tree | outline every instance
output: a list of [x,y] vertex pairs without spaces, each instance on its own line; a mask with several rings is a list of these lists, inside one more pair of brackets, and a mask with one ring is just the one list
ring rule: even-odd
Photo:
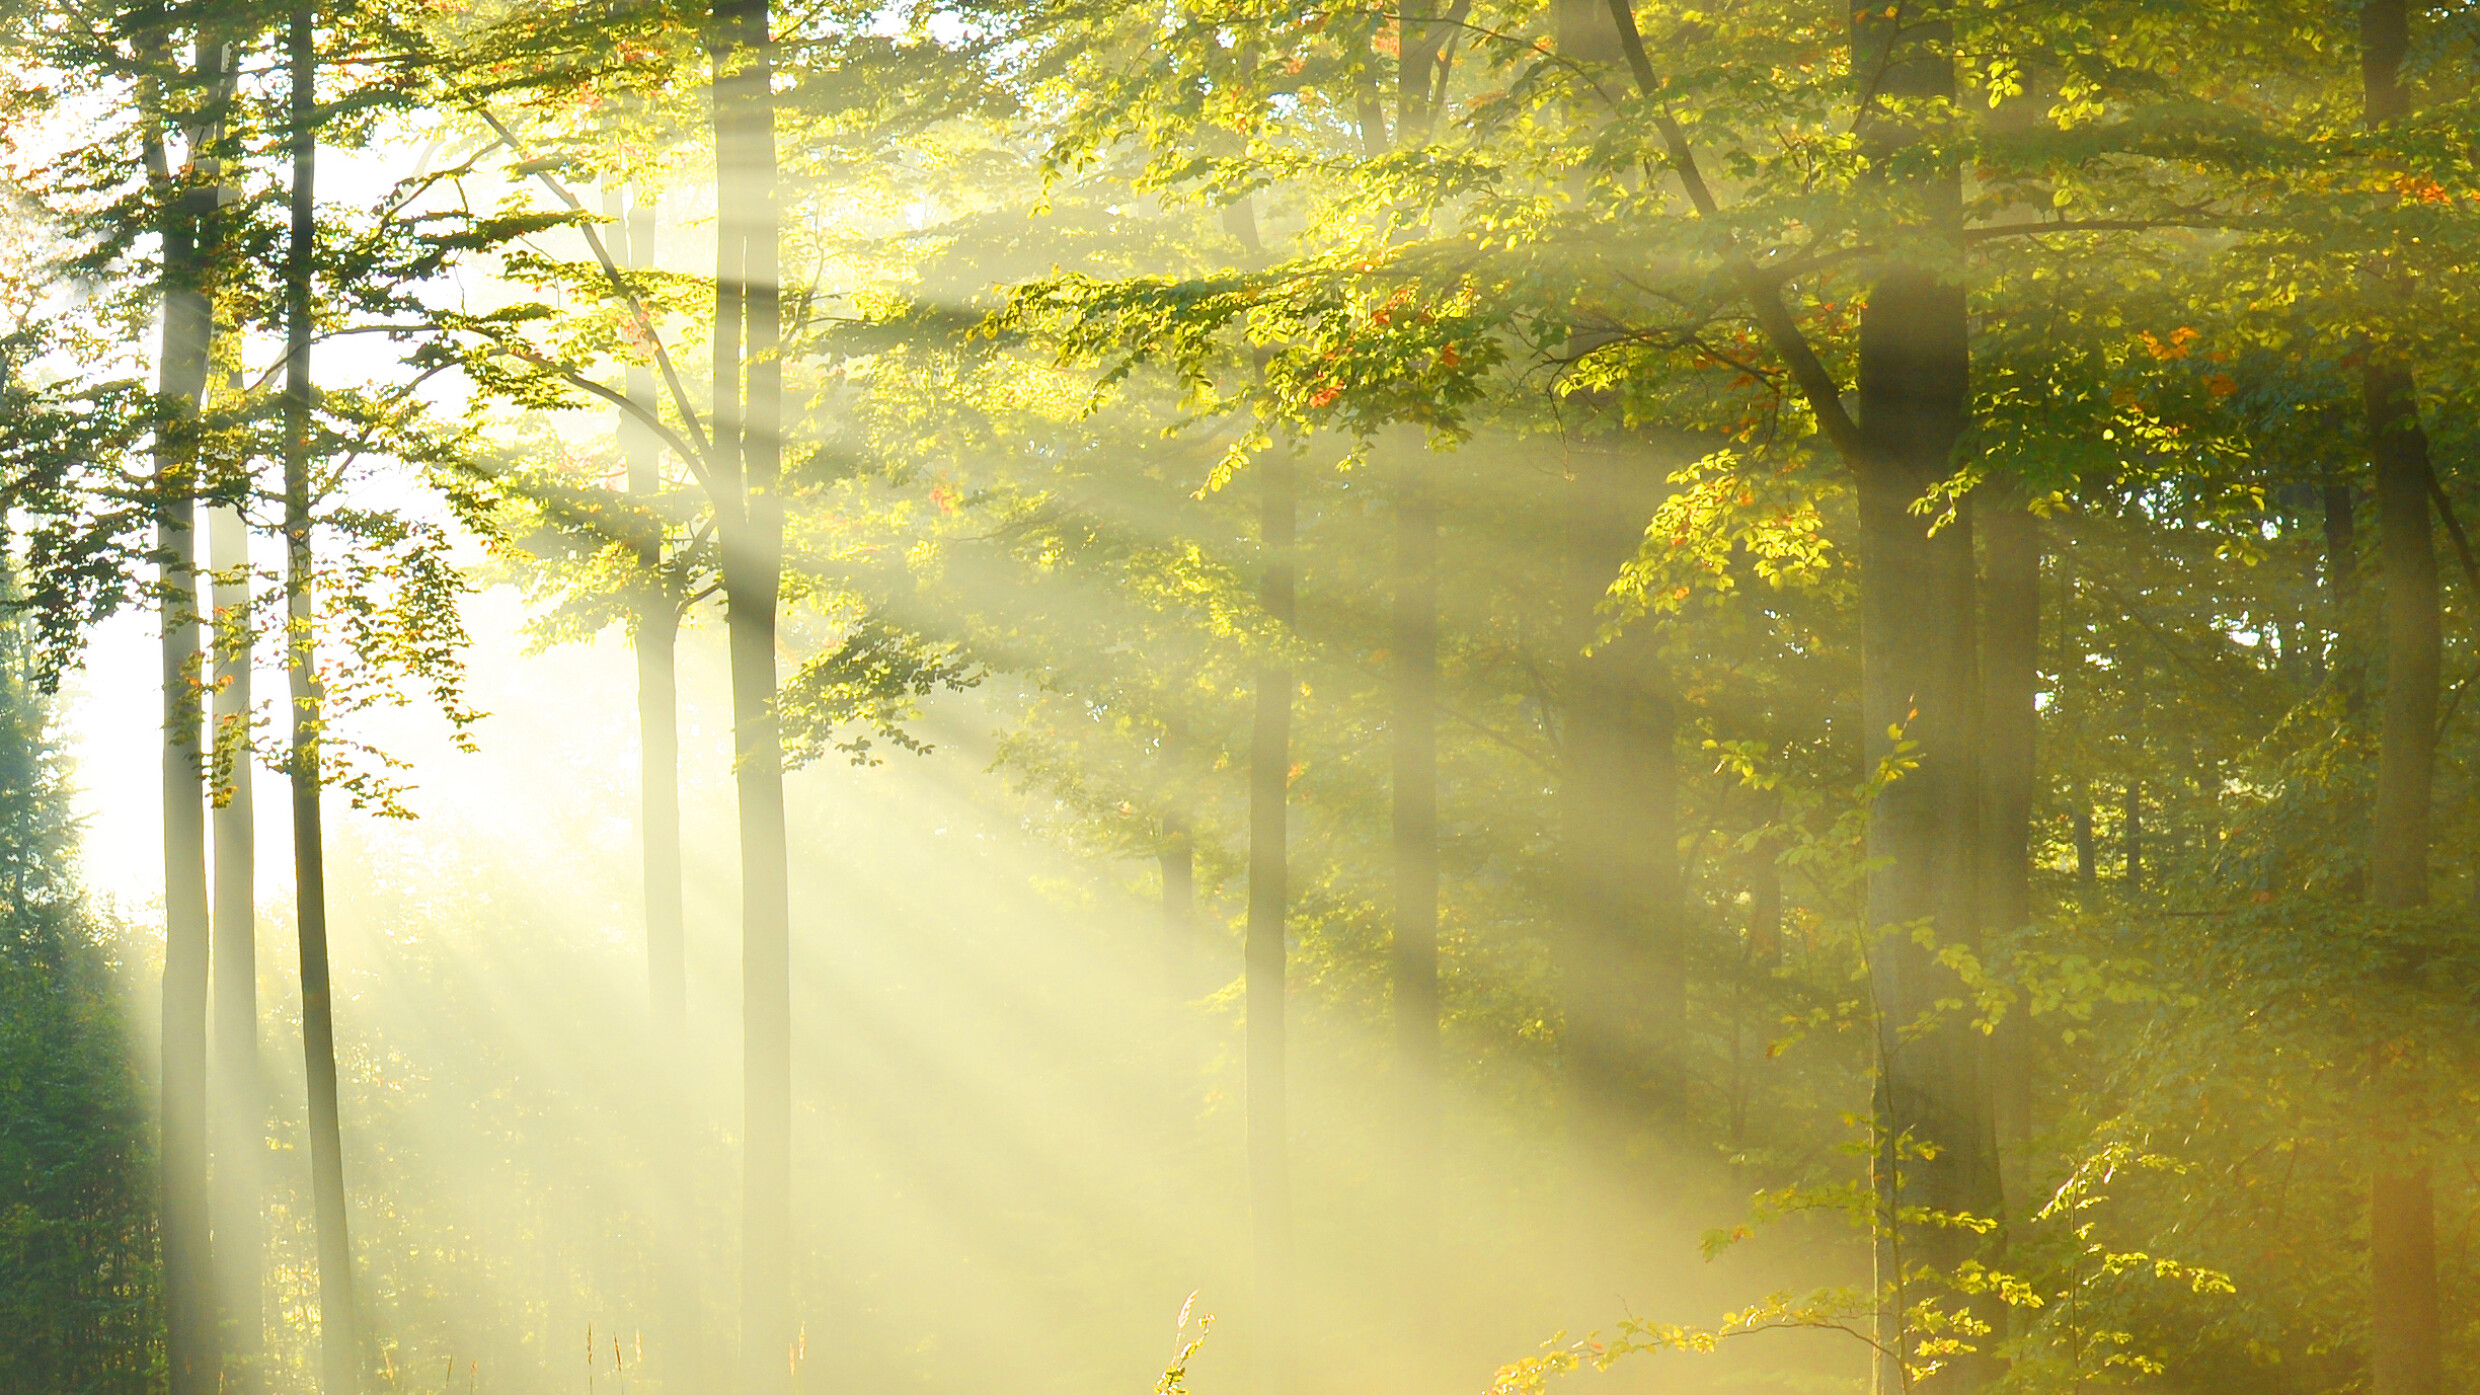
[[325,834],[322,800],[328,773],[324,742],[329,713],[317,667],[313,491],[315,385],[312,374],[318,245],[315,168],[320,126],[316,8],[304,0],[289,15],[285,37],[288,92],[285,129],[291,163],[282,301],[285,347],[282,431],[288,682],[291,716],[288,758],[314,1217],[317,1238],[321,1381],[327,1395],[352,1395],[360,1389],[362,1362],[343,1160],[327,913]]
[[[2381,913],[2415,912],[2429,900],[2430,831],[2442,652],[2440,600],[2430,502],[2437,489],[2411,367],[2382,344],[2371,344],[2362,371],[2362,391],[2380,530],[2379,547],[2385,611],[2385,680],[2378,774],[2370,831],[2368,896]],[[2443,1382],[2431,1185],[2425,1160],[2400,1157],[2381,1139],[2370,1201],[2370,1260],[2373,1271],[2371,1361],[2372,1388],[2381,1395],[2434,1395]],[[2405,0],[2372,0],[2359,13],[2366,124],[2378,136],[2410,114],[2410,95],[2401,74],[2411,37]]]
[[[189,72],[167,65],[165,90],[147,95],[146,168],[162,213],[162,345],[153,478],[163,728],[162,779],[166,922],[162,1041],[162,1205],[169,1382],[173,1395],[208,1395],[220,1380],[209,1213],[206,1050],[209,935],[198,600],[194,532],[200,429],[209,373],[216,221],[212,215],[224,48],[221,35],[203,27],[195,34],[196,64]],[[160,125],[183,114],[184,166],[175,172]],[[160,62],[170,53],[172,34],[150,34],[151,55]]]

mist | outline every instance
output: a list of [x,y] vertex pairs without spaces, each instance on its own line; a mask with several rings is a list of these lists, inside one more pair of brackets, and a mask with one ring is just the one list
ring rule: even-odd
[[928,0],[920,5],[29,0],[0,9],[0,1389],[122,1395],[858,1395],[1547,1395],[1570,1390],[1994,1395],[2261,1388],[2289,1395],[2444,1395],[2479,1371],[2473,916],[2480,913],[2472,295],[2480,269],[2468,16],[2452,6],[1680,6],[1649,0],[1478,0],[1371,9]]

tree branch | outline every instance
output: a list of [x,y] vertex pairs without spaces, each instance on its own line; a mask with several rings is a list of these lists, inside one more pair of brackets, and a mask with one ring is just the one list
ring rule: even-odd
[[[1866,454],[1858,426],[1843,404],[1840,388],[1781,300],[1778,281],[1772,280],[1733,241],[1725,254],[1728,269],[1749,302],[1753,316],[1787,366],[1823,430],[1848,465],[1858,467]],[[1657,90],[1659,85],[1635,22],[1631,0],[1607,0],[1625,54],[1642,96],[1662,102],[1655,119],[1669,160],[1697,214],[1710,221],[1719,219],[1720,205],[1702,175],[1682,127]]]
[[2122,231],[2145,231],[2169,228],[2219,230],[2231,226],[2227,221],[2200,216],[2190,217],[2177,216],[2155,219],[2099,219],[2055,222],[2035,221],[1995,224],[1966,229],[1957,234],[1958,240],[1970,244],[2010,236],[2036,236],[2055,233]]
[[[700,464],[711,459],[711,449],[671,359],[644,306],[617,267],[596,229],[591,224],[579,223],[579,228],[606,278],[627,307],[639,329],[645,336],[691,439],[696,443],[696,453],[682,452],[698,475],[702,485],[709,479]],[[545,169],[537,168],[530,172],[574,213],[587,213],[580,201]],[[472,109],[521,158],[526,149],[521,140],[493,114],[478,105]]]
[[521,346],[504,345],[506,351],[551,373],[566,382],[610,402],[659,435],[684,461],[702,487],[713,493],[716,488],[700,456],[682,436],[661,419],[658,412],[624,394],[529,349]]
[[2480,601],[2480,562],[2476,562],[2471,543],[2433,469],[2428,472],[2428,488],[2455,549],[2467,582],[2473,593],[2476,601]]

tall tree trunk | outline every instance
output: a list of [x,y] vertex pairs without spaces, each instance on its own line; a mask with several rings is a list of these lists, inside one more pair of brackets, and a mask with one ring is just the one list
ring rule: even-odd
[[[213,853],[211,980],[214,1043],[210,1119],[214,1139],[212,1217],[225,1392],[240,1395],[263,1389],[266,1114],[256,1004],[254,742],[252,680],[255,619],[248,525],[237,503],[212,506],[208,523],[216,665],[212,747],[227,775],[211,814]],[[217,150],[199,168],[218,177],[212,196],[218,208],[239,192],[224,182],[226,115],[238,84],[238,64],[229,44],[215,54],[213,124]],[[245,444],[211,486],[224,497],[248,497],[256,481],[252,458]],[[237,405],[247,393],[237,351],[225,355],[225,393]]]
[[[1925,923],[1941,946],[1977,941],[1975,872],[1977,753],[1975,722],[1972,545],[1968,513],[1936,529],[1911,507],[1952,470],[1949,455],[1964,422],[1966,359],[1963,293],[1923,273],[1897,270],[1878,281],[1863,312],[1859,426],[1876,449],[1860,470],[1864,756],[1873,770],[1895,755],[1894,733],[1911,746],[1912,769],[1879,788],[1868,829],[1867,920],[1877,937],[1871,967],[1879,1024],[1880,1098],[1881,1288],[1916,1264],[1946,1270],[1980,1255],[1980,1237],[1950,1226],[1900,1224],[1897,1207],[1994,1217],[1999,1209],[1991,1128],[1977,1032],[1951,1010],[1924,1032],[1915,1025],[1961,987],[1910,931]],[[1991,1377],[1987,1359],[1956,1359],[1928,1383],[1941,1391],[1976,1390]],[[1898,1293],[1881,1314],[1881,1348],[1906,1351],[1900,1318],[1909,1296]],[[1880,1395],[1908,1383],[1881,1360]]]
[[[678,760],[676,648],[680,617],[678,603],[665,572],[664,540],[659,524],[650,524],[634,544],[640,585],[633,630],[638,686],[641,782],[641,835],[650,1016],[658,1039],[669,1052],[680,1048],[685,1018],[685,956]],[[660,440],[636,415],[622,410],[618,428],[630,490],[650,517],[659,516],[662,489]],[[635,271],[654,266],[655,208],[640,191],[624,216],[623,265]],[[643,413],[659,411],[652,369],[634,362],[626,369],[625,394]]]
[[[1901,1222],[1898,1207],[1997,1218],[2002,1209],[1981,1037],[1961,1014],[1936,1008],[1961,987],[1911,932],[1925,923],[1940,945],[1977,943],[1979,695],[1972,520],[1968,500],[1942,521],[1913,508],[1950,474],[1969,410],[1969,346],[1965,291],[1926,268],[1895,264],[1883,270],[1869,294],[1860,322],[1856,475],[1860,521],[1864,757],[1873,771],[1895,754],[1893,732],[1910,744],[1911,770],[1878,788],[1868,829],[1867,923],[1875,934],[1870,968],[1879,1029],[1880,1288],[1880,1395],[1906,1388],[1903,1274],[1915,1264],[1945,1270],[1985,1255],[1989,1244],[1966,1228]],[[1866,90],[1894,100],[1935,101],[1955,95],[1951,26],[1938,14],[1855,13],[1854,62]],[[1915,178],[1918,215],[1932,228],[1953,228],[1959,220],[1959,177],[1951,167]],[[1952,1357],[1922,1387],[1943,1392],[1980,1390],[1994,1376],[1997,1363],[1985,1351]],[[1880,111],[1863,119],[1863,140],[1882,159],[1916,137],[1902,114]]]
[[[1983,499],[1974,514],[1984,540],[1986,578],[1982,590],[1982,688],[1981,911],[1988,925],[2010,933],[2031,922],[2030,831],[2036,780],[2040,544],[2037,518],[2029,511],[2020,480],[2007,475],[1982,486]],[[2000,1135],[2015,1142],[2029,1136],[2031,1107],[2028,1022],[2021,1008],[2002,1019],[1989,1044],[1994,1102]]]
[[[2440,599],[2429,508],[2431,464],[2409,372],[2391,362],[2372,362],[2366,373],[2366,396],[2380,524],[2387,652],[2378,779],[2371,829],[2368,891],[2380,911],[2413,911],[2428,904],[2431,810],[2442,653]],[[2372,1185],[2370,1245],[2373,1283],[2372,1390],[2378,1395],[2435,1395],[2442,1387],[2442,1362],[2431,1182],[2425,1157],[2381,1157]]]
[[715,119],[719,193],[715,403],[720,477],[733,496],[719,501],[733,705],[743,904],[744,1156],[741,1360],[744,1395],[770,1395],[788,1389],[798,1362],[790,1267],[790,1028],[788,861],[775,648],[783,543],[779,482],[781,449],[781,362],[772,51],[767,0],[719,0],[714,9]]
[[263,1172],[266,1149],[256,1001],[254,743],[251,728],[252,624],[247,525],[238,509],[220,504],[209,512],[209,546],[218,641],[217,688],[213,702],[217,747],[229,767],[228,782],[213,810],[213,1002],[216,1070],[214,1242],[227,1355],[226,1389],[255,1390],[264,1383],[257,1365],[263,1349]]
[[[650,521],[635,542],[638,593],[632,629],[640,736],[640,827],[650,1025],[659,1060],[685,1061],[685,947],[677,708],[677,642],[681,611],[667,571],[662,525]],[[706,1380],[702,1307],[695,1275],[694,1183],[690,1175],[688,1097],[676,1094],[650,1145],[667,1205],[660,1248],[654,1365],[671,1389],[695,1389]],[[638,415],[621,410],[617,430],[631,491],[651,521],[661,516],[661,441]],[[607,211],[621,219],[620,264],[630,270],[650,270],[655,264],[656,206],[640,188],[624,212],[616,207],[617,191],[607,195]],[[630,364],[623,383],[630,402],[649,415],[660,410],[652,370],[643,363]]]
[[1285,1038],[1288,794],[1293,673],[1284,649],[1296,620],[1295,465],[1278,449],[1262,457],[1261,544],[1263,559],[1261,606],[1281,632],[1268,638],[1275,647],[1261,661],[1257,676],[1250,768],[1250,822],[1247,918],[1244,941],[1247,1082],[1246,1125],[1260,1331],[1256,1335],[1257,1395],[1288,1395],[1292,1374],[1292,1245],[1287,1133]]
[[[2386,663],[2378,778],[2371,828],[2368,893],[2380,914],[2416,911],[2429,902],[2431,817],[2442,655],[2441,606],[2430,511],[2433,472],[2410,367],[2385,345],[2370,345],[2362,382],[2380,530],[2380,558],[2384,588]],[[2386,1149],[2378,1159],[2372,1183],[2369,1232],[2372,1277],[2371,1388],[2375,1395],[2437,1395],[2443,1382],[2433,1200],[2427,1159]],[[2407,0],[2372,0],[2360,12],[2366,119],[2372,131],[2409,115],[2410,101],[2399,74],[2410,43]],[[2380,294],[2399,290],[2381,268],[2372,277]]]
[[289,756],[304,1043],[320,1305],[320,1366],[325,1395],[355,1395],[359,1388],[359,1342],[342,1152],[324,878],[321,729],[323,696],[316,672],[311,470],[313,387],[311,379],[312,313],[316,256],[315,186],[318,110],[316,95],[315,10],[305,3],[292,9],[287,34],[291,158],[290,233],[283,283],[287,349],[283,436],[288,629],[287,664],[293,718]]
[[1393,914],[1390,973],[1396,1051],[1399,1137],[1397,1271],[1405,1349],[1426,1354],[1436,1346],[1426,1321],[1435,1308],[1432,1278],[1439,1268],[1436,1235],[1440,1217],[1439,1132],[1439,1044],[1436,696],[1438,676],[1437,575],[1438,517],[1435,480],[1417,431],[1402,431],[1398,460],[1392,650],[1393,672],[1391,739]]
[[[212,184],[200,164],[208,138],[202,119],[192,116],[185,128],[187,168],[174,172],[161,152],[161,136],[150,129],[150,168],[163,192],[160,394],[152,459],[163,740],[160,750],[166,934],[161,1007],[161,1233],[169,1395],[213,1395],[220,1383],[208,1170],[207,1025],[211,945],[202,754],[202,657],[195,531],[201,428],[211,349]],[[201,92],[217,86],[223,58],[219,47],[203,32],[197,39],[194,82]]]

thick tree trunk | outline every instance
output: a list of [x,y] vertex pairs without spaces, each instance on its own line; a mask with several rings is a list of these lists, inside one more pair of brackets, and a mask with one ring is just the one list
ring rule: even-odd
[[[2441,605],[2430,510],[2434,478],[2411,368],[2381,345],[2371,345],[2362,385],[2378,512],[2384,597],[2386,662],[2378,779],[2371,828],[2368,893],[2380,913],[2415,911],[2429,902],[2431,821],[2442,656]],[[2370,1197],[2372,1395],[2437,1395],[2443,1383],[2434,1208],[2427,1160],[2387,1152],[2379,1158]],[[2410,42],[2407,0],[2372,0],[2360,13],[2366,121],[2373,130],[2408,115],[2411,103],[2399,75]],[[2394,291],[2380,270],[2375,279],[2381,292]]]
[[[1987,926],[2006,932],[2020,929],[2031,921],[2030,842],[2032,808],[2037,786],[2036,758],[2040,548],[2037,519],[2028,509],[2020,482],[2008,476],[1985,485],[1974,518],[1982,533],[1985,555],[1982,642],[1981,914]],[[1994,1106],[2001,1136],[2016,1142],[2028,1136],[2032,1123],[2028,1020],[2020,1009],[2002,1019],[1989,1044]]]
[[2386,672],[2378,779],[2373,813],[2369,887],[2374,903],[2386,908],[2415,908],[2427,904],[2437,717],[2442,654],[2440,597],[2430,513],[2431,466],[2408,371],[2389,365],[2371,365],[2367,375],[2367,402],[2375,468],[2386,627]]
[[772,49],[766,0],[729,0],[714,9],[715,115],[719,195],[715,391],[719,477],[733,496],[719,500],[734,719],[743,901],[744,1161],[741,1362],[744,1395],[773,1395],[788,1388],[799,1363],[790,1270],[790,1026],[788,864],[775,652],[783,541],[780,498],[781,374]]
[[[2380,913],[2415,911],[2429,903],[2431,820],[2442,653],[2441,603],[2430,511],[2433,471],[2410,367],[2383,347],[2371,345],[2362,381],[2380,533],[2385,623],[2385,680],[2378,778],[2371,825],[2368,894]],[[2443,1383],[2434,1211],[2427,1160],[2386,1151],[2378,1160],[2370,1199],[2370,1247],[2372,1279],[2371,1388],[2375,1395],[2437,1395]],[[2410,41],[2406,0],[2375,0],[2360,11],[2367,124],[2373,129],[2407,116],[2411,103],[2398,75]]]
[[[210,1395],[218,1384],[208,1198],[206,1041],[210,951],[200,704],[200,645],[194,527],[196,391],[184,384],[193,374],[203,387],[207,336],[205,296],[189,287],[175,287],[165,295],[163,369],[165,407],[155,475],[161,688],[164,729],[161,770],[166,936],[162,997],[162,1234],[168,1377],[171,1395]],[[167,278],[195,276],[194,242],[187,234],[165,236]]]
[[[1958,1226],[1901,1223],[1897,1207],[1998,1218],[2003,1211],[1981,1037],[1962,1014],[1936,1008],[1961,987],[1916,934],[1925,927],[1939,945],[1976,945],[1980,922],[1978,835],[1980,721],[1972,519],[1968,500],[1943,521],[1913,508],[1946,477],[1969,414],[1969,342],[1965,292],[1928,269],[1897,264],[1880,273],[1860,318],[1856,479],[1860,519],[1864,758],[1873,771],[1895,756],[1898,732],[1913,768],[1878,789],[1868,830],[1867,922],[1876,935],[1870,970],[1879,1026],[1880,1287],[1890,1294],[1880,1313],[1880,1395],[1907,1387],[1897,1354],[1906,1352],[1904,1272],[1915,1264],[1945,1271],[1988,1254],[1993,1243]],[[1952,99],[1955,89],[1950,27],[1937,15],[1855,14],[1855,67],[1870,101]],[[1931,228],[1955,226],[1959,216],[1959,177],[1951,169],[1917,177],[1918,212]],[[1922,1386],[1939,1391],[1977,1391],[1997,1373],[1984,1341],[1981,1352],[1952,1357]],[[1888,158],[1915,136],[1901,110],[1864,114],[1863,141]]]
[[[1914,768],[1880,787],[1868,829],[1867,920],[1877,937],[1871,965],[1880,1033],[1880,1190],[1886,1216],[1881,1252],[1881,1286],[1916,1264],[1946,1270],[1983,1254],[1983,1239],[1955,1226],[1897,1224],[1897,1206],[1995,1218],[2000,1206],[1980,1036],[1961,1015],[1934,1006],[1961,988],[1915,935],[1926,927],[1939,945],[1976,943],[1978,746],[1971,519],[1965,511],[1937,527],[1912,507],[1947,474],[1968,406],[1964,293],[1923,273],[1896,269],[1875,285],[1861,321],[1860,423],[1871,453],[1858,467],[1862,585],[1864,756],[1872,770],[1895,756],[1898,733]],[[1947,1392],[1979,1389],[1993,1374],[1987,1357],[1952,1359],[1928,1385]],[[1902,1351],[1901,1312],[1910,1296],[1898,1294],[1882,1315],[1881,1347]],[[1905,1387],[1899,1373],[1881,1368],[1880,1394]]]
[[[1977,943],[1978,746],[1971,518],[1965,511],[1936,528],[1912,506],[1948,474],[1967,406],[1964,293],[1923,273],[1897,270],[1879,280],[1861,317],[1860,424],[1872,451],[1859,470],[1864,755],[1873,770],[1894,756],[1897,732],[1914,767],[1879,789],[1868,830],[1867,922],[1878,934],[1871,967],[1880,1031],[1880,1187],[1887,1218],[1881,1257],[1881,1285],[1918,1263],[1945,1270],[1984,1254],[1983,1238],[1953,1226],[1897,1224],[1896,1206],[1995,1218],[2001,1209],[1980,1034],[1959,1014],[1934,1006],[1961,988],[1915,935],[1926,927],[1939,945]],[[1945,1391],[1976,1390],[1994,1374],[1988,1357],[1952,1359],[1927,1385]],[[1900,1300],[1885,1313],[1881,1346],[1903,1350]],[[1881,1369],[1881,1393],[1904,1387],[1898,1374]]]
[[[201,730],[203,681],[195,531],[202,412],[208,378],[212,319],[210,268],[212,186],[198,187],[195,168],[168,185],[162,243],[160,396],[153,459],[162,720],[161,813],[166,931],[161,1007],[161,1233],[168,1391],[173,1395],[213,1395],[220,1383],[208,1170],[207,1023],[211,948]],[[197,86],[210,88],[221,69],[221,50],[202,35],[197,43]],[[201,159],[202,125],[188,127],[188,159]]]
[[[1288,1159],[1285,1056],[1286,937],[1288,922],[1287,814],[1293,674],[1289,661],[1278,650],[1262,660],[1257,676],[1251,756],[1248,908],[1244,944],[1247,1084],[1246,1123],[1259,1320],[1256,1338],[1257,1395],[1288,1395],[1292,1377],[1291,1284],[1292,1246]],[[1269,619],[1286,632],[1274,640],[1286,644],[1296,619],[1295,468],[1290,458],[1275,450],[1262,458],[1261,546],[1264,554],[1260,601]]]
[[1436,716],[1438,669],[1437,580],[1438,510],[1430,463],[1416,431],[1402,431],[1397,455],[1396,542],[1393,604],[1391,749],[1393,912],[1390,970],[1399,1116],[1397,1271],[1405,1349],[1425,1353],[1436,1346],[1426,1320],[1435,1309],[1433,1277],[1439,1264],[1436,1237],[1440,1216],[1439,1136],[1438,815]]
[[287,350],[284,434],[285,531],[287,540],[288,672],[292,713],[290,779],[314,1226],[317,1237],[322,1379],[326,1395],[353,1395],[359,1388],[359,1343],[342,1153],[324,881],[321,751],[322,694],[315,674],[311,454],[313,388],[310,375],[315,254],[316,59],[314,9],[301,4],[290,15],[286,42],[290,72],[291,222],[284,285]]
[[217,746],[229,759],[228,783],[213,811],[213,1002],[216,1070],[214,1240],[227,1359],[226,1390],[257,1390],[263,1383],[257,1364],[263,1350],[263,1178],[266,1150],[256,1002],[254,788],[255,748],[251,733],[251,628],[247,525],[237,508],[217,505],[209,514],[210,563],[214,571],[213,601],[219,642],[214,713]]
[[2372,1281],[2370,1389],[2377,1395],[2435,1395],[2443,1389],[2434,1210],[2429,1168],[2422,1159],[2381,1162],[2371,1188],[2370,1260]]

